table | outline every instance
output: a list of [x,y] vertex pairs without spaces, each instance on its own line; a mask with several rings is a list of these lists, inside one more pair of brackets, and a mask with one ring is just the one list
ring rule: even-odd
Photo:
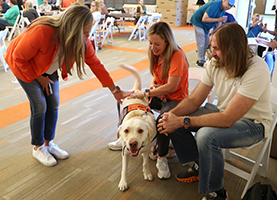
[[[124,18],[134,18],[142,16],[151,16],[151,14],[138,14],[134,15],[129,13],[110,13],[105,16],[110,17],[112,17],[116,19],[118,19],[122,18],[124,21]],[[120,33],[120,27],[119,29],[118,24],[114,24],[114,27],[115,25],[118,29]]]

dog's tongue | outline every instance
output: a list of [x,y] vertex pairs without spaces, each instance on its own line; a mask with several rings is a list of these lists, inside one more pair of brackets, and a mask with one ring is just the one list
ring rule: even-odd
[[131,150],[133,149],[129,150],[131,156],[134,157],[138,156],[139,152],[140,149]]

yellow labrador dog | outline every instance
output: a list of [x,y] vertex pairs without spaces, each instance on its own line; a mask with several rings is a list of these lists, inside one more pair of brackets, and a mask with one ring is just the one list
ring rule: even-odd
[[[156,125],[154,116],[148,106],[148,98],[132,98],[130,95],[130,98],[125,98],[122,105],[123,109],[121,116],[120,124],[117,131],[117,137],[119,137],[123,147],[122,154],[122,166],[121,179],[118,186],[119,190],[123,191],[128,189],[127,178],[127,171],[128,161],[130,156],[135,157],[142,153],[143,159],[143,171],[144,179],[152,181],[153,177],[149,169],[149,157],[148,157],[150,149],[153,144],[151,144],[156,134]],[[134,91],[141,91],[141,80],[137,70],[133,67],[128,65],[121,65],[121,67],[131,72],[135,77]]]

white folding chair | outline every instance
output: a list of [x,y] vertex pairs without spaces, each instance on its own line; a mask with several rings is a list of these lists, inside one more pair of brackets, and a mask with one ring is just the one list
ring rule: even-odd
[[5,41],[8,31],[7,27],[5,30],[1,31],[0,32],[0,59],[4,66],[4,69],[6,73],[9,67],[4,58],[4,56],[7,52],[7,48],[5,42]]
[[103,16],[102,14],[98,25],[98,29],[103,29],[104,27],[106,17],[105,14]]
[[29,19],[27,17],[23,17],[23,15],[21,15],[18,26],[19,30],[22,32],[30,23]]
[[93,26],[89,34],[89,39],[94,41],[95,51],[96,53],[98,50],[98,43],[96,33],[99,22],[97,21],[96,21]]
[[[272,83],[271,90],[271,95],[272,111],[273,119],[270,128],[268,137],[264,139],[259,143],[258,144],[262,144],[261,148],[258,152],[258,154],[255,159],[251,159],[247,157],[235,152],[230,149],[225,149],[225,160],[230,160],[230,157],[234,158],[234,159],[250,166],[252,166],[250,173],[228,162],[225,162],[225,167],[224,165],[225,170],[229,171],[238,176],[246,180],[247,182],[242,193],[241,198],[244,196],[248,188],[251,186],[256,175],[258,170],[260,169],[260,174],[262,177],[266,177],[271,146],[271,143],[274,130],[276,126],[277,118],[277,90],[276,86],[274,87]],[[253,148],[257,146],[258,145],[256,144],[249,147],[244,148],[242,148],[247,150]]]
[[5,27],[11,29],[8,37],[8,41],[10,41],[12,38],[14,34],[20,34],[19,26],[19,22],[21,17],[20,13],[17,17],[15,22],[13,26],[7,26]]
[[[124,20],[123,17],[118,18],[120,19],[115,19],[114,26],[114,28],[117,28],[119,32],[122,30],[125,32]],[[123,12],[121,11],[110,11],[111,14],[116,13],[120,14]]]
[[102,47],[106,39],[107,39],[108,44],[113,46],[113,33],[112,28],[114,24],[114,21],[115,19],[111,17],[108,17],[106,20],[106,21],[104,25],[103,29],[97,29],[96,33],[97,35],[97,41],[102,41],[101,43],[101,47]]
[[148,24],[146,25],[147,29],[147,30],[155,23],[160,21],[162,16],[162,13],[151,13],[151,15],[152,16],[148,17]]
[[139,40],[142,41],[140,40],[145,40],[146,38],[146,30],[145,23],[147,19],[147,16],[141,16],[137,22],[135,26],[129,26],[134,28],[133,29],[133,30],[129,38],[129,42],[132,38],[136,39],[138,34],[139,36]]

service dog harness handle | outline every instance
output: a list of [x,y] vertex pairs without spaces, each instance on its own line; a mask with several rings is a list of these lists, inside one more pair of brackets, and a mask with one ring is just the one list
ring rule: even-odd
[[150,106],[145,106],[141,104],[132,104],[130,105],[129,105],[123,108],[122,112],[119,119],[119,124],[117,125],[121,125],[122,122],[126,115],[130,112],[136,110],[142,110],[146,112],[143,114],[147,114],[147,112],[149,112],[153,114],[153,113],[149,107]]

